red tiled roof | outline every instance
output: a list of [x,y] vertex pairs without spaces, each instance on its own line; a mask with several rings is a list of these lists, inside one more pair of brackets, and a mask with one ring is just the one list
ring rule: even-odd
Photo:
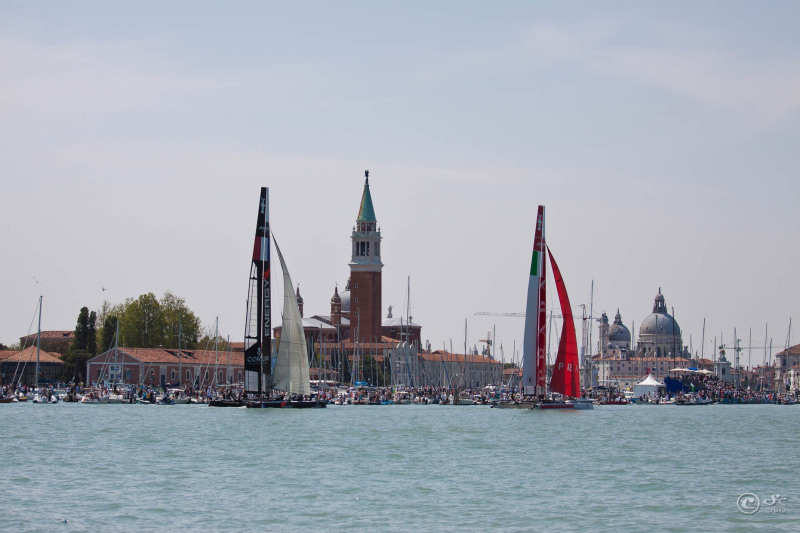
[[[231,353],[211,350],[184,350],[157,348],[119,348],[119,354],[129,356],[143,363],[154,364],[180,364],[225,365],[244,366],[244,356],[243,352],[232,351]],[[103,361],[114,357],[114,350],[112,349],[93,357],[90,361]]]
[[777,353],[776,356],[789,355],[800,355],[800,344],[798,344],[782,351]]
[[330,350],[331,351],[339,349],[344,350],[351,351],[358,347],[359,352],[368,353],[373,352],[377,350],[381,351],[385,349],[391,349],[396,347],[400,342],[386,337],[382,337],[383,342],[369,343],[355,343],[350,339],[337,342],[331,342],[315,343],[315,345],[326,351]]
[[12,356],[19,352],[15,350],[0,350],[0,361],[2,361],[11,356]]
[[[20,352],[12,352],[12,354],[8,356],[4,356],[2,360],[5,362],[12,362],[35,363],[37,356],[37,350],[35,346],[31,346]],[[63,364],[62,360],[53,354],[40,350],[39,353],[39,363],[54,363]]]
[[[74,339],[74,331],[41,331],[41,340],[51,341],[56,340],[70,340]],[[34,333],[20,338],[20,342],[33,341],[37,339],[38,333]]]
[[472,363],[492,363],[499,364],[499,362],[488,357],[480,355],[450,353],[442,350],[438,350],[433,352],[420,354],[424,360],[437,361],[458,362],[463,363],[467,362]]

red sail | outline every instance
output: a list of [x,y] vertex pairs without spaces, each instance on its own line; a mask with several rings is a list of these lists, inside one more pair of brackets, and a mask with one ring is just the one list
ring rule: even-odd
[[550,251],[550,260],[564,320],[558,351],[551,379],[550,390],[571,397],[580,397],[580,390],[579,366],[576,336],[572,312],[563,278]]

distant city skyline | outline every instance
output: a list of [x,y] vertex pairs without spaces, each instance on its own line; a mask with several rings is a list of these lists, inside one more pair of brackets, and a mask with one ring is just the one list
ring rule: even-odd
[[[796,31],[800,4],[747,2],[662,4],[575,2],[304,3],[244,2],[231,5],[189,2],[114,4],[96,2],[48,4],[6,3],[0,6],[0,74],[2,78],[0,164],[4,183],[2,229],[3,266],[0,341],[7,345],[34,331],[38,295],[44,295],[42,329],[73,330],[81,306],[94,309],[148,292],[180,295],[207,327],[219,317],[221,335],[242,341],[255,206],[260,186],[270,186],[272,227],[310,314],[327,311],[335,284],[346,284],[352,231],[367,168],[382,243],[383,289],[381,313],[411,314],[432,347],[463,350],[465,319],[469,348],[495,327],[507,361],[522,344],[521,318],[476,316],[476,312],[523,312],[537,205],[547,206],[546,238],[558,259],[573,306],[590,305],[592,282],[594,317],[619,311],[634,340],[659,288],[693,352],[700,353],[704,318],[706,358],[718,343],[733,344],[734,327],[746,350],[752,328],[753,364],[760,364],[771,339],[774,354],[784,348],[800,291],[794,271],[800,262],[797,170],[800,166],[800,38]],[[553,284],[549,284],[547,307],[559,311]]]

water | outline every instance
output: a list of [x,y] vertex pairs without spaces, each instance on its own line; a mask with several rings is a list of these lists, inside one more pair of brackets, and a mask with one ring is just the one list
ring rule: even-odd
[[[800,488],[795,477],[800,468],[800,406],[747,405],[737,406],[601,406],[586,412],[548,412],[491,409],[483,406],[339,406],[306,410],[256,410],[195,406],[99,405],[0,404],[0,432],[3,455],[0,470],[0,531],[210,531],[435,530],[439,531],[738,530],[796,531],[800,505]],[[737,509],[737,497],[752,492],[761,503],[777,493],[786,500],[747,516]]]

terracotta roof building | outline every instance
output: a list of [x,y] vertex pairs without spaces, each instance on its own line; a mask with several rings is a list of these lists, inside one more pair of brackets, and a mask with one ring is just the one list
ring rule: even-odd
[[[41,339],[40,348],[45,351],[65,354],[70,347],[74,339],[74,331],[41,331]],[[20,346],[24,348],[37,345],[37,332],[20,338]]]
[[[0,384],[20,383],[33,386],[37,381],[36,377],[37,351],[36,346],[30,346],[24,350],[20,351],[7,350],[0,352]],[[57,381],[63,372],[64,362],[55,355],[40,349],[38,353],[39,369],[38,383],[48,383]]]
[[171,385],[202,387],[241,383],[243,378],[244,353],[237,351],[224,352],[211,350],[185,350],[154,348],[113,348],[90,359],[87,363],[86,375],[89,376],[88,384],[111,383],[139,384],[160,387]]

